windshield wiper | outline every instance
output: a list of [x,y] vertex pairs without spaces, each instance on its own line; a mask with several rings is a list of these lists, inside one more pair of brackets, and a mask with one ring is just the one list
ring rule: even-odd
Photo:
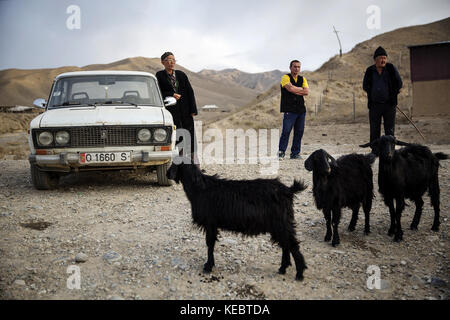
[[72,101],[67,101],[59,105],[55,105],[51,107],[54,108],[64,106],[95,106],[95,104],[87,103],[83,103]]
[[125,104],[132,105],[137,107],[138,105],[135,103],[126,101],[118,100],[109,100],[102,103],[105,104]]

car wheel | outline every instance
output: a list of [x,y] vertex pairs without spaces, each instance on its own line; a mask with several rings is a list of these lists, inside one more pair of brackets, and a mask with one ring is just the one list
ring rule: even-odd
[[59,180],[59,175],[58,173],[43,171],[39,169],[37,165],[33,164],[30,165],[30,166],[32,182],[34,187],[39,190],[48,190],[57,187]]
[[172,185],[172,181],[168,179],[166,174],[168,169],[170,166],[171,162],[170,161],[166,163],[161,165],[158,165],[156,169],[157,173],[158,184],[162,186],[168,186]]

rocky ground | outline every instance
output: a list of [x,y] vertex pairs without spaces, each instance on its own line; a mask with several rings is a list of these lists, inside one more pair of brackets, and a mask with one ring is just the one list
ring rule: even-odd
[[[323,241],[325,225],[322,213],[315,208],[311,188],[311,174],[303,168],[304,160],[282,160],[278,172],[281,181],[290,185],[295,177],[304,179],[309,187],[295,198],[295,216],[300,247],[308,266],[303,283],[295,281],[295,268],[288,268],[286,275],[277,274],[281,258],[281,249],[271,243],[268,235],[246,238],[222,231],[215,249],[216,266],[211,274],[202,274],[202,267],[206,257],[206,247],[203,234],[191,224],[190,206],[181,185],[158,187],[155,173],[107,173],[71,175],[63,178],[58,189],[51,191],[37,191],[31,185],[28,160],[0,160],[0,299],[271,299],[449,299],[449,230],[450,182],[449,161],[442,161],[440,170],[441,202],[441,227],[439,233],[430,230],[434,213],[427,196],[418,232],[408,229],[414,213],[414,204],[407,206],[403,214],[404,242],[396,243],[388,236],[389,214],[377,191],[372,211],[370,236],[363,235],[363,213],[354,233],[347,230],[351,212],[345,208],[340,226],[341,244],[335,248]],[[349,125],[316,128],[320,141],[307,139],[302,152],[305,157],[317,148],[324,148],[334,156],[352,152],[366,152],[344,138],[337,144],[322,140],[330,138],[326,131],[347,132]],[[260,177],[261,165],[214,165],[202,165],[207,174],[218,174],[222,177],[237,179]],[[369,290],[367,286],[368,267],[373,265],[380,268],[381,288]],[[80,289],[68,289],[68,279],[73,281],[72,266],[80,267]],[[433,151],[450,153],[450,145],[429,145]],[[374,166],[376,189],[377,187],[378,159]],[[77,283],[69,280],[69,287]]]

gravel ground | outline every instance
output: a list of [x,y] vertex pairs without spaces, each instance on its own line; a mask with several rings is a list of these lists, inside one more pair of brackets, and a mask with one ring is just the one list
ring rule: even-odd
[[[295,216],[300,247],[308,266],[303,283],[295,281],[295,268],[290,267],[285,275],[277,274],[282,251],[271,243],[268,235],[246,238],[227,232],[221,232],[215,251],[216,266],[211,274],[202,274],[202,266],[206,259],[206,247],[203,234],[191,224],[190,206],[181,185],[158,187],[155,173],[133,173],[123,172],[73,175],[63,178],[57,191],[37,191],[31,185],[28,160],[0,160],[0,299],[271,299],[449,299],[449,220],[449,161],[441,161],[440,175],[441,197],[441,227],[439,233],[430,230],[434,213],[427,196],[418,232],[408,229],[414,213],[414,204],[407,206],[403,214],[404,242],[396,243],[388,236],[389,214],[377,191],[372,211],[370,236],[363,236],[363,212],[353,234],[346,230],[352,213],[344,208],[340,226],[341,244],[335,248],[323,241],[325,225],[322,213],[316,209],[311,191],[312,177],[303,167],[304,160],[285,160],[280,162],[279,176],[282,182],[291,185],[294,177],[304,179],[310,186],[295,198]],[[205,173],[232,179],[257,178],[261,169],[259,165],[204,165]],[[344,144],[338,145],[306,144],[303,150],[304,156],[319,148],[324,148],[335,157],[345,153],[367,151]],[[381,273],[381,288],[369,290],[367,286],[369,265],[379,266]],[[67,283],[72,265],[80,269],[80,289],[69,289]],[[432,145],[431,150],[450,153],[450,145]],[[374,164],[375,186],[377,190],[378,159]]]

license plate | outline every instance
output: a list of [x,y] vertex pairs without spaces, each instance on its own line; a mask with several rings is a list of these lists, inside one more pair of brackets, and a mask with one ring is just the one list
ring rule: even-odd
[[107,153],[101,152],[102,153],[97,152],[95,153],[80,153],[80,163],[84,164],[99,163],[115,163],[130,162],[131,160],[131,152],[111,152]]

